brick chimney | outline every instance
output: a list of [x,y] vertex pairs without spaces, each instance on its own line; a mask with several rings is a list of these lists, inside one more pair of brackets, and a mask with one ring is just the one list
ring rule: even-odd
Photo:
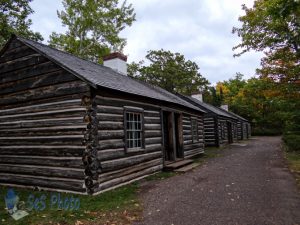
[[124,54],[117,52],[115,52],[103,57],[104,66],[109,67],[123,75],[127,76],[127,56],[123,55]]

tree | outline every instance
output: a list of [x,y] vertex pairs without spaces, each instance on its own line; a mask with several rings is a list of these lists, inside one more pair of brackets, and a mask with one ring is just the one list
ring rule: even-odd
[[135,14],[131,4],[127,5],[126,1],[119,5],[119,0],[63,0],[63,5],[65,10],[57,13],[62,22],[63,26],[67,26],[67,30],[65,34],[60,34],[53,32],[50,36],[49,44],[52,46],[83,58],[96,62],[102,62],[102,57],[107,54],[112,50],[121,52],[126,43],[125,39],[120,37],[120,32],[126,28],[126,26],[131,26],[135,18]]
[[134,63],[130,64],[128,68],[128,75],[149,83],[155,85],[159,86],[171,92],[177,92],[183,94],[190,95],[194,92],[199,91],[199,89],[203,89],[210,83],[200,74],[198,65],[194,62],[185,59],[185,57],[179,53],[173,53],[162,49],[160,50],[150,50],[146,56],[146,60],[150,61],[150,65],[145,65],[144,60],[138,63]]
[[266,55],[262,60],[262,69],[256,72],[263,77],[268,77],[278,82],[290,82],[299,79],[300,63],[300,1],[296,0],[256,0],[254,4],[253,8],[248,8],[243,4],[243,10],[247,13],[243,16],[239,17],[239,21],[243,23],[241,28],[234,27],[232,31],[242,38],[242,43],[241,43],[233,48],[234,50],[242,48],[242,51],[234,55],[239,56],[246,52],[251,50],[260,51],[265,51]]
[[242,39],[242,43],[234,47],[234,49],[243,48],[241,53],[236,54],[240,55],[250,50],[262,51],[267,49],[274,50],[282,49],[284,47],[288,48],[300,58],[300,1],[296,0],[255,0],[253,8],[247,8],[244,4],[242,7],[246,14],[246,15],[239,17],[239,21],[243,23],[241,28],[233,27],[233,33],[237,33]]
[[42,42],[43,38],[40,33],[31,31],[30,27],[32,23],[31,19],[28,19],[28,16],[34,12],[28,4],[33,0],[2,0],[0,4],[0,47],[10,38],[12,34],[20,35],[20,36],[34,40]]

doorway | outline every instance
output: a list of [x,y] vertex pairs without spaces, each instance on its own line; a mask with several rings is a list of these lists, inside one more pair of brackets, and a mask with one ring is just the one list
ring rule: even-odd
[[233,139],[232,128],[232,123],[231,122],[227,122],[227,127],[228,139],[228,143],[233,143]]
[[177,113],[167,111],[163,111],[162,116],[163,114],[163,134],[164,156],[164,161],[168,162],[171,161],[175,161],[180,159],[184,157],[183,150],[183,143],[182,122],[182,115]]

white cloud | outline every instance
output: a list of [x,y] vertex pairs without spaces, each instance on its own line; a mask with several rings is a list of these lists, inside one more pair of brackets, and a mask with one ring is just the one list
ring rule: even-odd
[[[121,35],[127,39],[127,45],[124,52],[129,55],[128,61],[140,61],[144,58],[148,50],[157,49],[165,49],[184,54],[186,58],[194,61],[199,65],[201,73],[213,83],[233,77],[236,72],[242,72],[248,77],[253,76],[259,64],[262,54],[258,53],[248,53],[238,58],[233,58],[232,47],[236,45],[240,42],[239,38],[231,33],[232,27],[239,25],[238,16],[243,14],[240,5],[245,4],[250,8],[253,4],[253,0],[237,0],[233,1],[225,0],[191,0],[187,1],[181,0],[128,0],[133,6],[137,15],[137,21],[133,23],[132,27],[126,28]],[[63,32],[64,30],[56,14],[57,9],[62,10],[61,0],[35,0],[31,4],[36,13],[32,18],[33,22],[33,30],[41,32],[46,40],[52,31]]]

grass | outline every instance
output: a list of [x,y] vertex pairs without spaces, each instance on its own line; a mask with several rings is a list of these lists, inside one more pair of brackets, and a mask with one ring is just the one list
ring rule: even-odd
[[80,206],[79,210],[74,211],[58,209],[57,205],[51,206],[51,192],[40,192],[22,189],[14,189],[16,193],[20,198],[20,201],[24,201],[26,208],[30,205],[28,200],[29,194],[34,194],[35,198],[39,198],[44,194],[46,197],[45,204],[46,208],[42,211],[33,210],[29,211],[29,215],[18,221],[13,220],[7,213],[5,209],[4,197],[8,189],[4,187],[0,187],[0,224],[7,225],[13,224],[18,225],[30,224],[35,225],[57,224],[64,225],[74,224],[78,225],[89,224],[87,225],[100,224],[131,224],[131,221],[139,219],[142,209],[137,196],[138,188],[138,183],[133,183],[101,194],[97,196],[89,196],[66,194],[61,194],[61,199],[72,196],[80,199]]
[[285,154],[288,164],[290,170],[295,176],[297,185],[300,190],[300,152],[286,152]]

